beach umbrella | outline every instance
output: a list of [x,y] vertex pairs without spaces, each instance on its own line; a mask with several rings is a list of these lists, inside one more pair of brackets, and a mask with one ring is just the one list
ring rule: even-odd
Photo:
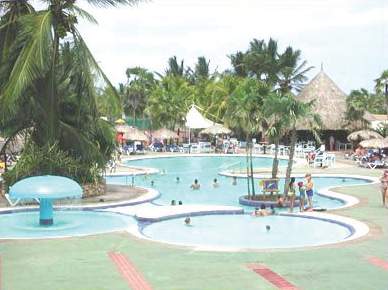
[[359,143],[359,145],[365,148],[376,148],[380,149],[384,148],[388,148],[388,138],[380,139],[375,139],[377,138],[373,139],[365,140]]
[[126,125],[116,125],[115,127],[116,131],[123,134],[124,139],[128,140],[139,141],[148,141],[148,137],[140,130],[135,127],[133,127]]
[[348,138],[348,141],[358,142],[358,141],[374,139],[383,139],[383,137],[378,133],[374,131],[370,130],[359,130],[361,131],[356,131],[348,135],[347,140]]
[[215,135],[230,134],[231,132],[231,130],[225,127],[221,124],[215,123],[215,124],[199,132],[201,133],[199,134]]
[[157,130],[153,132],[152,133],[152,137],[160,140],[169,139],[176,139],[180,137],[174,131],[164,128],[162,128]]
[[125,120],[124,120],[120,118],[121,119],[117,119],[115,122],[115,124],[117,124],[122,125],[126,123]]

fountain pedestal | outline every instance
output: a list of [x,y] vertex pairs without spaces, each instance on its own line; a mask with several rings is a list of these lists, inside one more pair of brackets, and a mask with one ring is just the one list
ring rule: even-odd
[[39,199],[40,203],[40,216],[39,221],[40,225],[45,226],[53,225],[53,201],[55,200],[69,198],[78,198],[82,197],[82,189],[80,185],[67,177],[46,175],[47,176],[39,176],[29,177],[19,181],[10,187],[9,193],[11,198],[28,199]]
[[40,221],[39,219],[40,225],[52,225],[53,223],[53,209],[52,200],[48,199],[41,198],[40,201]]

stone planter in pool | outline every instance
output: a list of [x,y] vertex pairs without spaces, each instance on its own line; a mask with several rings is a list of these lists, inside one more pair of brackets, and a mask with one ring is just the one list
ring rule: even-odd
[[[244,195],[239,197],[239,204],[254,207],[260,207],[263,203],[266,207],[270,207],[272,205],[276,207],[278,205],[277,201],[272,200],[268,200],[269,195],[264,195],[260,194],[255,196],[256,199],[248,199],[248,196]],[[300,203],[299,199],[295,199],[294,206],[298,207]],[[287,200],[284,204],[284,207],[289,207],[289,203]],[[264,197],[262,198],[264,199],[260,199],[260,196]],[[275,200],[277,195],[274,195]]]

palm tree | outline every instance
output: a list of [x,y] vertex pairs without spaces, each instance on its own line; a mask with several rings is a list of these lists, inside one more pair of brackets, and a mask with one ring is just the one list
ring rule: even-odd
[[278,159],[278,155],[280,139],[284,136],[285,132],[289,125],[287,121],[284,117],[287,107],[286,98],[282,95],[278,93],[272,93],[265,98],[263,106],[263,110],[268,124],[268,128],[265,134],[274,141],[275,147],[275,153],[272,166],[272,178],[277,178],[279,160]]
[[165,75],[170,75],[178,77],[183,77],[185,74],[184,64],[184,60],[181,60],[180,64],[178,64],[178,61],[176,56],[172,56],[174,57],[170,57],[168,61],[168,67],[165,72]]
[[149,97],[145,112],[150,118],[154,127],[166,127],[173,130],[175,129],[176,125],[181,125],[188,109],[193,102],[195,94],[195,90],[194,89],[185,78],[178,77],[172,76],[165,76],[155,87],[152,91]]
[[291,95],[289,94],[284,97],[283,104],[283,117],[285,122],[288,123],[288,128],[286,129],[290,134],[290,150],[287,168],[286,172],[284,190],[284,194],[287,195],[288,191],[288,186],[290,179],[293,165],[294,161],[295,147],[297,139],[297,122],[303,122],[312,131],[316,139],[319,140],[319,135],[318,137],[317,131],[322,125],[321,121],[320,116],[313,111],[314,101],[306,103],[297,100]]
[[131,113],[134,121],[136,121],[137,114],[143,114],[149,97],[153,89],[156,84],[153,73],[144,68],[138,67],[134,67],[126,69],[127,80],[127,84],[119,84],[119,93],[121,97],[123,108],[124,106],[124,112],[127,114]]
[[286,94],[294,91],[299,92],[304,86],[304,84],[307,80],[306,74],[314,67],[311,66],[306,68],[307,63],[306,59],[300,63],[301,54],[301,50],[295,50],[291,47],[287,47],[283,54],[279,55],[279,71],[277,75],[278,79],[278,86],[279,90],[282,94]]
[[253,197],[255,195],[255,191],[253,175],[252,148],[252,136],[260,131],[263,119],[261,107],[263,103],[263,99],[269,94],[270,90],[264,83],[251,78],[245,78],[236,88],[229,99],[225,115],[225,119],[226,123],[230,128],[234,128],[245,134],[247,145],[247,180],[248,196],[249,198],[252,192]]
[[375,80],[375,86],[376,94],[379,95],[383,96],[385,101],[385,107],[387,115],[388,113],[388,70],[385,70],[378,79]]
[[[84,18],[92,22],[96,22],[92,16],[75,4],[74,0],[47,0],[47,9],[33,12],[27,1],[16,1],[24,4],[26,14],[21,13],[11,22],[7,22],[0,27],[1,35],[0,43],[4,44],[5,37],[3,33],[16,22],[13,41],[8,41],[6,48],[3,44],[2,52],[9,51],[7,61],[1,56],[0,63],[7,63],[10,67],[6,73],[0,72],[0,98],[2,105],[0,109],[0,128],[8,129],[11,121],[17,119],[18,126],[12,133],[16,134],[26,128],[30,128],[32,141],[43,148],[49,148],[55,144],[76,158],[84,156],[90,161],[90,156],[101,152],[99,166],[103,166],[104,156],[110,150],[104,151],[104,142],[109,147],[107,136],[111,136],[110,127],[99,119],[96,103],[96,81],[103,81],[110,90],[112,100],[114,104],[118,105],[118,96],[114,88],[96,62],[76,27],[78,17]],[[132,4],[137,1],[123,0],[87,0],[92,4],[98,6],[115,6],[119,4]],[[2,1],[2,8],[9,9],[10,5],[4,5],[7,1]],[[93,143],[91,136],[100,140],[100,143]],[[5,15],[11,11],[7,10]]]
[[352,90],[346,99],[347,107],[346,115],[346,119],[351,123],[355,124],[356,128],[367,128],[369,124],[365,121],[364,116],[366,112],[375,113],[384,113],[384,98],[380,95],[371,94],[368,90],[362,88],[358,90]]
[[208,80],[210,76],[210,70],[209,66],[210,64],[210,60],[206,60],[206,58],[202,56],[203,57],[198,57],[198,60],[196,64],[195,65],[194,73],[195,79],[197,82],[203,80]]

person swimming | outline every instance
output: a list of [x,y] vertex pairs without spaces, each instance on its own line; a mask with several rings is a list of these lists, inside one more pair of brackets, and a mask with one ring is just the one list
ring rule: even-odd
[[178,203],[178,205],[183,205],[183,202],[180,200]]
[[151,181],[151,186],[153,187],[155,182],[152,180]]
[[176,177],[176,183],[180,183],[180,178],[178,177]]
[[189,187],[194,190],[199,190],[200,189],[200,185],[197,178],[196,180],[195,178],[194,183]]
[[235,175],[233,178],[232,184],[233,186],[237,185],[237,178]]
[[184,221],[185,225],[189,226],[190,224],[191,226],[191,221],[190,217],[186,217]]
[[266,225],[266,231],[269,232],[271,228],[270,225]]
[[218,188],[220,184],[219,183],[217,179],[218,178],[214,178],[213,183],[213,188]]

